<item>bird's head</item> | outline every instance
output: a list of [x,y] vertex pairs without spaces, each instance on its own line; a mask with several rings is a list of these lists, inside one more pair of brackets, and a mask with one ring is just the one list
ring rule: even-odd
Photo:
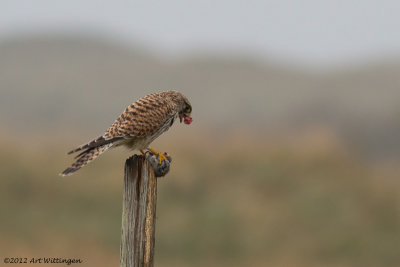
[[182,109],[179,113],[180,122],[182,122],[182,118],[184,122],[184,123],[189,125],[190,123],[191,125],[192,119],[191,114],[192,108],[190,104],[191,103],[185,102]]
[[184,95],[179,92],[175,91],[167,91],[166,93],[176,105],[180,122],[184,121],[183,122],[188,125],[192,123],[192,116],[191,118],[192,107],[189,101]]

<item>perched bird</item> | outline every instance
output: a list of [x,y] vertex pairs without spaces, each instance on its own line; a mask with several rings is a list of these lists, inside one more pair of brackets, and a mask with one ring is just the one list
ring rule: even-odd
[[192,122],[191,114],[192,108],[190,103],[184,95],[176,91],[166,91],[164,92],[151,94],[141,98],[126,108],[124,112],[119,117],[103,135],[69,152],[69,154],[80,152],[76,157],[76,161],[68,168],[63,171],[60,175],[64,176],[72,174],[90,162],[109,149],[115,147],[123,145],[131,149],[135,149],[139,150],[144,154],[143,150],[147,149],[158,156],[160,165],[162,159],[166,160],[166,156],[148,147],[153,140],[169,129],[177,118],[187,124]]

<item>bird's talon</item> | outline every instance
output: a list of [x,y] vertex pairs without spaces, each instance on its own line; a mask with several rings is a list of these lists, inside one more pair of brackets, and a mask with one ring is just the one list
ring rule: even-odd
[[158,154],[159,158],[159,165],[161,165],[162,161],[163,158],[166,162],[168,160],[166,156],[163,154]]
[[160,153],[153,149],[149,148],[148,149],[147,153],[148,152],[150,151],[153,154],[159,157],[159,165],[163,164],[162,163],[162,159],[165,159],[163,160],[168,161],[168,159],[166,155]]

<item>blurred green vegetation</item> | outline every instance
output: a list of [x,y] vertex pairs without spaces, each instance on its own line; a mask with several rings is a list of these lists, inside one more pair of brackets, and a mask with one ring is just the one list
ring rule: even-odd
[[[158,192],[156,236],[156,266],[400,266],[400,204],[398,172],[394,169],[373,164],[346,150],[337,142],[325,137],[304,139],[291,142],[268,138],[248,138],[239,135],[225,140],[199,139],[196,143],[183,141],[167,144],[174,160],[170,174],[158,181]],[[129,153],[109,152],[73,176],[63,178],[56,175],[73,159],[65,157],[65,144],[30,147],[23,146],[14,141],[2,139],[0,157],[0,257],[61,257],[80,258],[89,266],[118,266],[121,217],[123,170],[124,160]]]

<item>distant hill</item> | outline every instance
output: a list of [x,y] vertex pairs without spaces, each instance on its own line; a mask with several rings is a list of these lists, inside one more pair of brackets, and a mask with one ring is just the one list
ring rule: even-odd
[[230,129],[240,126],[252,127],[256,130],[274,131],[279,128],[293,132],[317,125],[332,127],[350,144],[373,156],[400,156],[400,61],[377,63],[373,65],[356,67],[328,72],[314,73],[304,70],[233,56],[229,58],[209,54],[177,59],[159,58],[145,51],[99,39],[79,37],[55,37],[37,36],[5,40],[0,43],[0,121],[3,129],[24,136],[27,132],[41,134],[59,129],[94,130],[99,131],[111,124],[124,108],[134,100],[148,93],[169,89],[179,89],[191,99],[194,109],[194,118],[200,125]]

